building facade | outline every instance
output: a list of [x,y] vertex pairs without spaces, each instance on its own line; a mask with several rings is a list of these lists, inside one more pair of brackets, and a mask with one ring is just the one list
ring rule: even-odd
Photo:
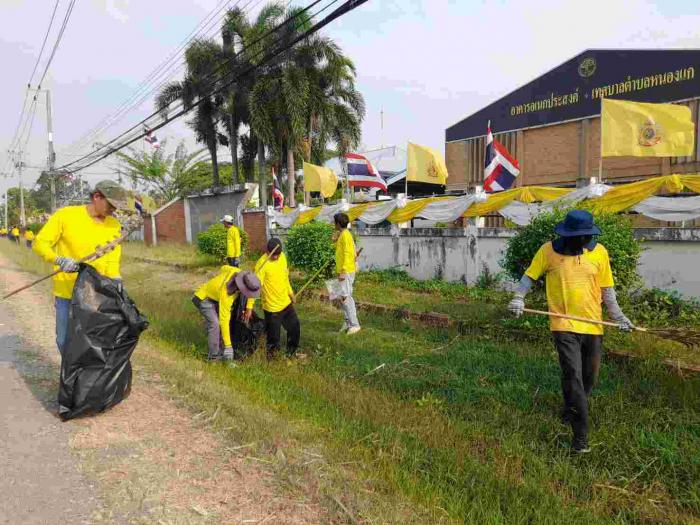
[[[594,176],[609,185],[669,174],[700,173],[700,136],[698,132],[698,117],[700,110],[700,50],[590,50],[584,52],[447,129],[445,155],[449,174],[448,191],[470,191],[483,184],[486,128],[489,121],[495,138],[503,143],[520,163],[521,173],[515,185],[544,185],[566,187],[587,185]],[[663,158],[607,157],[600,162],[600,102],[603,97],[644,102],[683,104],[689,106],[696,126],[696,150],[692,157]]]

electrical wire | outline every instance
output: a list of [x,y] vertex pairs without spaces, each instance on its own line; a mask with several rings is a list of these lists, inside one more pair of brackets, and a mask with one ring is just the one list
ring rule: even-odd
[[[218,27],[211,24],[218,24],[225,18],[226,14],[221,15],[222,11],[227,8],[232,0],[222,0],[198,25],[164,61],[158,66],[141,82],[130,96],[112,113],[105,118],[72,145],[65,151],[72,152],[86,146],[105,131],[122,120],[125,115],[142,104],[149,96],[167,83],[173,76],[184,68],[184,64],[180,64],[178,70],[172,71],[177,64],[179,59],[183,58],[187,47],[196,38],[207,38],[218,31]],[[243,12],[257,7],[263,0],[257,0],[255,6],[249,7],[253,0],[249,0],[245,6],[241,8]],[[230,8],[235,9],[242,0],[236,0],[236,4]],[[150,88],[150,86],[158,81],[159,83]],[[145,89],[149,90],[144,94]]]
[[76,0],[71,0],[69,5],[66,11],[63,22],[53,47],[51,54],[45,67],[42,75],[37,85],[38,85],[39,90],[46,76],[50,66],[60,45],[62,39],[66,28],[71,16]]
[[[144,126],[154,132],[165,124],[149,122],[154,118],[159,118],[164,112],[163,108],[150,115],[134,126],[91,153],[64,166],[66,169],[97,154],[100,150],[109,149],[105,157],[134,142],[140,138],[146,136],[146,132],[138,133],[136,137],[131,138],[127,135]],[[305,14],[322,0],[317,0],[266,32],[240,52],[235,54],[233,60],[239,58],[242,53],[247,52],[247,48],[254,48],[256,44],[262,41],[271,34],[276,32],[289,23]],[[337,13],[346,9],[349,5],[351,10],[368,0],[349,0],[342,6],[327,17],[328,21],[322,20],[320,28],[339,16]],[[241,74],[239,78],[246,76],[286,50],[282,49],[276,52],[268,53],[263,61],[249,68]],[[165,119],[166,124],[200,104],[205,99],[200,99],[189,108],[184,109],[184,104],[177,101],[181,108],[174,118]],[[316,25],[293,41],[288,47],[289,48],[316,31]],[[225,61],[210,74],[205,77],[205,79],[213,77],[233,61]],[[220,81],[236,73],[232,71],[216,79],[207,87],[212,88]],[[326,10],[340,0],[333,0],[310,17],[312,18]],[[129,142],[118,148],[108,148],[113,144],[123,138]],[[239,80],[237,79],[211,92],[208,96],[217,93]],[[267,49],[262,48],[258,51],[259,55]],[[294,29],[299,29],[303,24],[303,19],[302,24]],[[282,37],[275,42],[282,42]],[[165,107],[171,106],[175,100]]]
[[56,0],[50,20],[50,22],[45,35],[43,41],[40,52],[38,56],[32,72],[28,81],[27,86],[30,87],[35,74],[38,67],[45,48],[46,43],[48,39],[55,17],[60,0]]

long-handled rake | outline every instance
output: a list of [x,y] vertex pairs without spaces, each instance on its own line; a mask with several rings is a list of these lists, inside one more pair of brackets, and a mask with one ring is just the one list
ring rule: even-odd
[[[678,328],[644,328],[635,326],[634,330],[646,333],[665,339],[680,343],[689,348],[700,346],[700,332],[693,330]],[[528,313],[578,321],[594,324],[619,328],[618,324],[613,322],[593,320],[591,319],[546,311],[525,308],[523,311]]]

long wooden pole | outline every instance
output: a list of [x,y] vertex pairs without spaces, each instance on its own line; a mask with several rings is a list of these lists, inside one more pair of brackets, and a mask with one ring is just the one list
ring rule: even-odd
[[[311,278],[307,280],[307,281],[302,287],[294,296],[298,298],[299,296],[316,278],[334,259],[329,259],[324,265],[315,272]],[[362,252],[364,248],[360,248],[356,253],[356,259]]]
[[[581,317],[555,313],[553,312],[525,308],[523,311],[529,313],[565,319],[572,320],[589,323],[591,324],[607,326],[619,328],[619,324],[613,322],[605,321],[594,320],[586,318]],[[634,329],[639,331],[646,332],[647,329],[635,326]]]

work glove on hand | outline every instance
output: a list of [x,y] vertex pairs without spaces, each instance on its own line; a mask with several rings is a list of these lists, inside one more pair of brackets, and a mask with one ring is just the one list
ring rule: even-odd
[[223,359],[226,361],[232,361],[234,357],[234,354],[232,346],[226,346],[224,349],[223,355]]
[[79,263],[73,259],[68,257],[58,256],[53,262],[64,272],[70,273],[79,271]]
[[633,323],[625,316],[620,317],[622,318],[615,319],[615,322],[619,324],[618,325],[619,329],[624,332],[630,332],[634,331],[635,327]]
[[508,305],[508,310],[516,317],[520,317],[524,312],[525,305],[523,297],[516,295],[510,302]]

